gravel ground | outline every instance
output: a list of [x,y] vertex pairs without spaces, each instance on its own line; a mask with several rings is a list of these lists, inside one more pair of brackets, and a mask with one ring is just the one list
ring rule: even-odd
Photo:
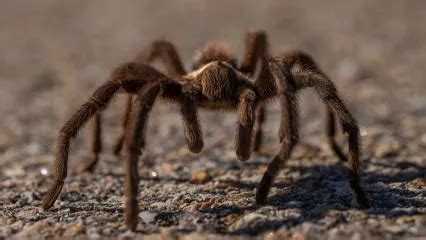
[[[40,238],[57,236],[86,238],[115,237],[201,239],[379,239],[386,238],[401,239],[426,238],[426,158],[426,67],[425,1],[320,1],[264,1],[206,1],[186,0],[177,2],[165,1],[27,1],[3,1],[0,11],[0,201],[0,238]],[[345,168],[329,150],[324,137],[323,107],[311,91],[300,95],[302,114],[301,143],[277,179],[265,206],[255,206],[254,191],[272,154],[276,150],[279,113],[276,106],[269,106],[264,150],[270,154],[255,155],[247,162],[237,162],[232,142],[236,119],[233,113],[200,112],[205,136],[205,149],[198,155],[189,153],[184,143],[182,129],[175,106],[156,105],[151,115],[147,146],[139,170],[141,177],[139,199],[141,211],[136,234],[128,232],[123,224],[122,199],[123,172],[121,162],[110,153],[111,142],[118,133],[117,122],[123,107],[124,97],[118,96],[104,115],[104,150],[101,161],[94,173],[68,177],[59,199],[51,210],[43,211],[39,206],[49,183],[55,137],[59,128],[97,86],[104,81],[114,66],[133,57],[136,51],[152,40],[160,38],[175,41],[187,66],[195,49],[212,40],[226,40],[241,56],[244,32],[250,28],[266,29],[274,52],[297,48],[311,53],[321,66],[334,80],[352,111],[362,126],[363,154],[363,171],[362,180],[373,208],[362,210],[357,208],[345,177]],[[70,169],[82,162],[87,153],[84,140],[88,131],[82,131],[71,147]]]

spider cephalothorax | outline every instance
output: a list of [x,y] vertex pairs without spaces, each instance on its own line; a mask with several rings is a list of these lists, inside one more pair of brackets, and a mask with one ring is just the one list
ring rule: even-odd
[[[136,201],[138,184],[138,160],[142,152],[145,141],[144,131],[150,110],[157,99],[168,101],[176,104],[182,117],[185,138],[190,151],[197,153],[204,147],[201,127],[198,119],[197,108],[203,108],[215,110],[222,109],[237,110],[238,126],[235,138],[236,156],[241,160],[248,160],[253,150],[258,151],[262,137],[261,125],[264,120],[264,108],[269,99],[279,99],[281,118],[279,131],[280,149],[272,160],[263,176],[256,193],[256,201],[260,204],[264,202],[276,176],[298,142],[299,111],[296,95],[302,89],[312,86],[327,107],[327,134],[330,145],[340,159],[348,162],[350,183],[358,201],[363,206],[368,206],[367,198],[359,183],[359,129],[356,121],[352,116],[339,96],[334,85],[318,67],[308,54],[298,51],[289,52],[274,58],[269,57],[266,36],[263,32],[253,31],[248,34],[246,45],[246,52],[239,68],[232,66],[222,54],[219,60],[206,63],[191,73],[186,73],[173,45],[165,41],[156,41],[147,48],[132,62],[121,65],[112,72],[110,80],[97,89],[87,103],[82,106],[61,129],[57,142],[56,158],[54,166],[54,183],[44,198],[43,208],[50,208],[58,196],[67,174],[67,161],[70,141],[90,118],[95,116],[94,140],[92,150],[93,156],[81,170],[91,170],[97,161],[100,148],[100,112],[105,109],[112,98],[121,88],[129,94],[126,110],[123,119],[123,133],[118,139],[114,149],[117,154],[123,149],[123,158],[125,170],[125,219],[129,229],[135,229],[137,224],[138,206]],[[348,134],[349,149],[347,159],[335,141],[335,115],[339,120],[344,132]],[[163,74],[147,64],[158,58],[164,62],[167,73]],[[219,56],[220,48],[212,48],[207,56]],[[208,59],[202,55],[200,59]]]

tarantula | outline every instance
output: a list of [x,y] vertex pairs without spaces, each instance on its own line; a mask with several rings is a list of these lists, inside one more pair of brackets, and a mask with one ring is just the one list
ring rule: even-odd
[[[48,191],[43,201],[43,206],[46,210],[52,206],[62,189],[67,172],[67,164],[70,141],[90,118],[95,117],[93,157],[81,170],[91,170],[96,162],[100,147],[100,112],[105,109],[114,95],[121,90],[129,94],[122,125],[123,133],[118,139],[114,150],[118,154],[122,147],[125,172],[125,222],[132,231],[136,228],[138,215],[137,195],[138,187],[138,161],[145,143],[145,128],[149,113],[155,101],[160,99],[177,104],[183,121],[184,134],[189,150],[197,154],[204,148],[202,132],[196,108],[237,110],[238,115],[238,127],[235,139],[236,154],[239,160],[246,161],[250,156],[252,151],[259,149],[262,136],[261,124],[264,120],[264,108],[269,99],[279,98],[281,117],[279,132],[280,149],[272,160],[263,176],[256,193],[256,201],[259,205],[264,202],[279,170],[290,156],[294,147],[298,142],[299,114],[296,95],[298,91],[308,87],[313,87],[327,107],[327,134],[330,145],[340,160],[348,161],[348,172],[350,184],[356,195],[357,200],[362,207],[369,207],[365,193],[359,183],[359,128],[355,119],[351,114],[340,97],[334,85],[319,68],[309,55],[300,51],[287,52],[276,58],[270,57],[265,33],[258,31],[250,31],[246,39],[246,49],[241,65],[237,68],[236,59],[222,47],[212,45],[201,51],[194,65],[196,69],[187,74],[173,45],[165,41],[156,41],[133,61],[121,65],[112,71],[110,79],[96,90],[88,101],[65,124],[59,132],[53,173],[54,183]],[[335,141],[335,115],[337,116],[344,132],[348,134],[348,158],[344,155]],[[168,75],[163,74],[147,64],[157,58],[163,59]]]

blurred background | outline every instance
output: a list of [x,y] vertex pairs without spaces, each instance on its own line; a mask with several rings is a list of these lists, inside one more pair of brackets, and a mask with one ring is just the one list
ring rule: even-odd
[[[210,41],[226,41],[240,59],[242,54],[245,35],[248,29],[261,29],[267,32],[272,53],[277,54],[287,50],[298,49],[309,52],[336,84],[351,110],[362,126],[364,142],[364,159],[394,163],[403,161],[414,165],[415,176],[424,176],[426,136],[426,27],[426,1],[369,0],[349,1],[330,0],[320,1],[258,1],[254,0],[216,1],[185,0],[177,1],[140,1],[84,0],[62,1],[53,0],[35,1],[14,0],[0,2],[0,181],[9,183],[3,186],[3,196],[20,193],[18,186],[31,177],[37,179],[42,193],[46,189],[45,179],[50,175],[49,166],[53,160],[54,141],[59,128],[99,85],[105,81],[114,67],[133,58],[137,52],[154,40],[162,39],[174,42],[188,70],[195,50]],[[155,160],[150,166],[163,175],[170,174],[157,163],[163,161],[164,156],[179,155],[185,148],[181,126],[175,107],[157,104],[151,117],[146,158]],[[215,113],[201,111],[201,117],[205,134],[206,150],[201,155],[188,157],[188,174],[205,163],[225,155],[234,161],[232,140],[236,119],[233,113]],[[302,123],[301,142],[328,149],[324,140],[323,107],[311,91],[301,94]],[[109,147],[118,132],[118,119],[123,110],[124,97],[118,96],[104,115],[104,158],[111,162],[116,162],[109,152]],[[279,114],[275,105],[268,107],[268,119],[266,128],[266,145],[271,153],[275,151]],[[83,131],[72,145],[71,164],[76,164],[86,152],[84,142],[88,131]],[[366,172],[382,171],[366,163]],[[0,207],[9,204],[3,197]],[[108,166],[100,165],[104,172],[108,172]],[[29,190],[35,183],[30,183],[25,189]],[[254,161],[267,162],[267,158]],[[214,163],[206,167],[217,168]]]
[[2,1],[0,19],[0,46],[1,58],[0,67],[1,129],[9,130],[20,136],[20,141],[26,141],[30,138],[45,137],[42,142],[51,141],[50,129],[57,130],[68,115],[99,85],[104,81],[115,66],[134,57],[139,50],[155,39],[165,39],[175,43],[184,62],[188,67],[195,50],[210,41],[227,41],[237,55],[241,57],[245,34],[248,29],[264,29],[268,34],[272,52],[277,54],[286,50],[300,49],[310,53],[323,69],[336,83],[357,117],[365,124],[375,121],[400,122],[397,117],[405,118],[402,112],[413,113],[424,112],[425,88],[426,30],[422,27],[426,20],[423,1],[365,1],[345,2],[329,0],[319,3],[308,1],[214,1],[183,0],[170,2],[146,1],[17,1]]

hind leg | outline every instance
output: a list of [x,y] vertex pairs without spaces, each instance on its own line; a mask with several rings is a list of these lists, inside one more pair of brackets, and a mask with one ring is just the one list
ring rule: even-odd
[[139,158],[142,154],[140,146],[143,139],[143,130],[145,127],[148,117],[148,115],[160,91],[160,84],[153,84],[142,89],[138,93],[137,100],[134,105],[130,114],[130,120],[127,125],[124,143],[124,151],[123,158],[125,174],[124,193],[125,200],[124,201],[124,207],[125,221],[130,230],[135,230],[138,222],[138,214],[139,210],[137,202],[138,185],[139,181],[138,170],[138,166]]
[[[184,67],[175,46],[170,42],[162,40],[156,40],[151,43],[138,54],[135,59],[136,62],[140,62],[146,64],[150,64],[157,59],[161,61],[165,68],[168,76],[172,77],[176,77],[181,76],[186,74]],[[129,116],[132,102],[132,97],[133,96],[129,95],[126,102],[125,112],[123,114],[121,127],[121,132],[115,141],[113,145],[112,150],[115,155],[119,155],[123,146],[125,135],[125,129],[127,124],[129,120]],[[142,141],[142,148],[145,144],[145,141]]]
[[299,136],[298,132],[299,122],[299,116],[298,107],[294,82],[284,77],[280,71],[273,71],[272,73],[277,86],[277,92],[279,100],[281,113],[281,118],[279,130],[279,138],[281,145],[279,151],[269,164],[266,171],[263,176],[257,190],[256,197],[256,202],[260,204],[264,203],[269,193],[275,178],[285,163],[291,156],[292,151],[294,147],[298,142]]
[[332,150],[336,155],[339,159],[339,160],[343,162],[347,162],[347,158],[338,145],[335,139],[336,131],[336,123],[334,114],[332,110],[328,107],[327,106],[326,121],[326,127],[327,139],[330,146]]
[[263,104],[261,105],[260,105],[256,108],[255,117],[254,129],[253,144],[253,148],[254,152],[259,152],[262,143],[263,137],[262,125],[265,120],[265,105]]
[[80,174],[86,171],[93,172],[96,165],[99,159],[99,155],[102,149],[102,141],[101,137],[102,132],[101,123],[101,112],[97,112],[94,117],[93,121],[92,132],[90,147],[90,152],[85,161],[78,166],[73,170],[74,174]]

